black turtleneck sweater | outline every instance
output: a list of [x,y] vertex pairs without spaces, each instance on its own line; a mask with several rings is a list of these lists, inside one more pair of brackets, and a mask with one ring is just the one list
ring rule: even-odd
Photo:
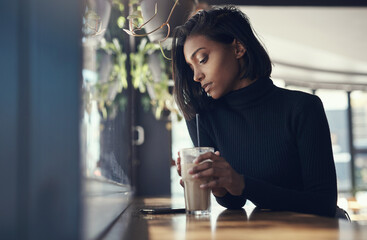
[[[217,197],[217,202],[228,209],[242,208],[247,198],[258,207],[275,210],[293,211],[334,217],[336,209],[337,191],[336,174],[332,151],[329,127],[321,100],[317,96],[298,91],[292,91],[276,87],[270,78],[261,78],[245,88],[233,91],[221,98],[212,102],[211,107],[200,112],[200,145],[214,147],[229,163],[235,171],[244,176],[245,186],[242,196],[233,196],[228,193],[223,197]],[[186,122],[193,142],[197,147],[196,124],[195,119]]]

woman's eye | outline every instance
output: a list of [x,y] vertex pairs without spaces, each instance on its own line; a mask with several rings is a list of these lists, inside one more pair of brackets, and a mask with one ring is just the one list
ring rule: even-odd
[[199,63],[202,64],[206,62],[208,58],[208,56],[204,57],[202,60],[201,59]]

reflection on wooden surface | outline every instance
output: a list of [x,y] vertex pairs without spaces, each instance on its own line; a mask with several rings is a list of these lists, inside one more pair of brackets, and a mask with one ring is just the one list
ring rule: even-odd
[[245,209],[237,210],[226,210],[213,201],[212,206],[212,214],[205,216],[194,216],[183,214],[143,215],[138,210],[144,207],[182,207],[181,200],[177,201],[169,198],[148,198],[146,199],[136,199],[106,235],[106,239],[155,239],[159,240],[202,239],[269,239],[301,239],[367,239],[367,226],[361,226],[356,223],[347,221],[291,212],[276,212],[245,207]]

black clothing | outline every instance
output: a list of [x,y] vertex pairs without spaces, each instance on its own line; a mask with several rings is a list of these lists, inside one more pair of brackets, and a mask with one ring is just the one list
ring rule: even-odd
[[[213,107],[200,111],[200,145],[214,147],[230,164],[235,171],[244,176],[245,186],[242,196],[233,196],[228,193],[223,197],[217,197],[217,202],[226,208],[241,208],[248,198],[258,207],[276,210],[284,210],[315,214],[334,217],[336,209],[337,191],[336,174],[332,151],[329,127],[321,100],[317,96],[298,91],[293,91],[276,87],[270,78],[260,78],[249,86],[229,93],[223,97],[212,102]],[[197,147],[196,124],[195,119],[186,122],[193,142]]]

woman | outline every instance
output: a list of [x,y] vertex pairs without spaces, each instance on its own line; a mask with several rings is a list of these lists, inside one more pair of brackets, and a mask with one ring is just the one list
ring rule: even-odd
[[[177,103],[185,118],[192,141],[197,145],[195,113],[200,113],[200,146],[210,146],[216,148],[217,152],[204,154],[197,159],[198,163],[210,158],[213,163],[202,163],[188,172],[196,178],[214,178],[201,188],[211,188],[218,203],[227,208],[234,209],[243,207],[248,198],[258,207],[276,210],[293,211],[334,217],[336,212],[337,190],[335,166],[334,164],[329,129],[322,103],[317,96],[297,91],[286,90],[275,86],[270,78],[272,68],[270,59],[264,48],[254,34],[247,16],[232,6],[199,12],[192,17],[182,26],[175,29],[172,48],[174,80],[175,84],[174,93]],[[178,157],[178,172],[180,170]]]

